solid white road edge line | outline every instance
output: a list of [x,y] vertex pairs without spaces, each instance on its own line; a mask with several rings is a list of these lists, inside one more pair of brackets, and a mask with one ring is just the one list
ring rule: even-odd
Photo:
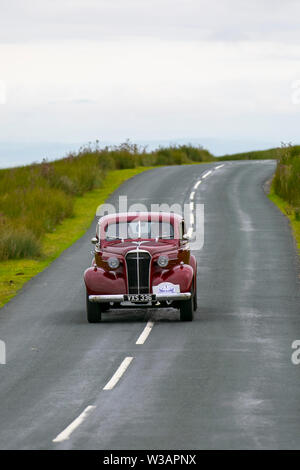
[[144,344],[152,329],[154,325],[154,322],[150,321],[148,321],[147,324],[137,340],[136,343],[138,345]]
[[113,389],[127,369],[133,359],[133,357],[126,357],[121,364],[115,373],[110,380],[105,386],[103,389],[104,390],[109,390]]
[[192,213],[190,216],[190,224],[191,226],[194,225],[194,216]]
[[58,442],[62,442],[69,439],[71,434],[73,433],[75,429],[79,427],[88,416],[96,407],[94,406],[87,406],[83,412],[63,431],[54,439],[53,440],[54,443]]

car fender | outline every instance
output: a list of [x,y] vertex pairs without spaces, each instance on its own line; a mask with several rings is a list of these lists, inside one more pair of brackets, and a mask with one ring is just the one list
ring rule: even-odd
[[111,271],[108,272],[103,269],[99,267],[89,267],[84,273],[84,280],[88,294],[91,295],[118,294],[123,293],[127,293],[127,284],[126,279],[122,273]]
[[163,282],[169,282],[173,284],[180,284],[180,292],[189,292],[192,288],[194,276],[194,271],[191,265],[184,264],[182,265],[176,265],[173,269],[169,270],[165,270],[161,272],[154,275],[152,281],[152,287],[159,284]]
[[194,273],[195,277],[197,274],[197,263],[196,259],[194,255],[191,255],[190,258],[190,263],[188,263],[192,266]]

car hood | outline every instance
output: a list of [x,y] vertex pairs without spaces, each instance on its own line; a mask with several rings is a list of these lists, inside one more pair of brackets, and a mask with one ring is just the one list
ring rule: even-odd
[[[144,242],[139,246],[140,250],[144,250],[149,252],[152,256],[158,254],[175,250],[178,248],[178,241],[172,241],[172,242],[168,241],[160,241],[156,242],[154,241]],[[103,254],[107,253],[125,256],[129,251],[137,249],[137,245],[131,242],[126,242],[122,243],[118,242],[112,242],[101,250]]]

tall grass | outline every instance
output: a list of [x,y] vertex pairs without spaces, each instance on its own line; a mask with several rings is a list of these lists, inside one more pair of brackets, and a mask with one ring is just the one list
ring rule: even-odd
[[293,147],[288,145],[282,147],[280,155],[278,159],[276,171],[273,182],[273,186],[275,193],[283,199],[287,201],[290,206],[294,209],[296,218],[300,218],[299,214],[300,212],[300,146],[295,146]]
[[41,239],[45,233],[54,231],[56,226],[66,218],[72,216],[75,196],[79,196],[95,188],[100,188],[108,170],[137,168],[141,166],[174,165],[206,161],[211,161],[215,158],[206,150],[201,147],[193,147],[188,145],[160,148],[151,152],[127,141],[119,146],[99,148],[98,143],[81,148],[77,153],[70,154],[65,158],[51,162],[45,160],[40,164],[34,164],[17,168],[0,170],[0,260],[38,257],[41,253]]

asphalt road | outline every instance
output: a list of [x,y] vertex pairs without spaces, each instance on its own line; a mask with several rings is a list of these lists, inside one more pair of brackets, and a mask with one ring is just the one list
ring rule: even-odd
[[[0,311],[0,338],[7,343],[7,365],[0,365],[0,449],[221,449],[300,448],[300,367],[291,363],[291,343],[300,337],[300,310],[299,263],[288,221],[266,197],[263,190],[263,183],[272,175],[275,165],[272,161],[259,162],[225,162],[224,167],[212,171],[196,190],[195,202],[205,203],[205,240],[203,250],[195,252],[198,262],[198,308],[193,323],[180,323],[177,310],[132,310],[105,314],[102,324],[87,324],[85,314],[85,299],[82,273],[91,260],[89,240],[94,233],[94,226],[46,270],[28,283],[20,294]],[[159,168],[139,175],[123,185],[111,200],[120,194],[128,196],[130,202],[156,203],[187,202],[193,187],[203,174],[218,164]],[[102,390],[126,357],[134,358],[113,390]],[[137,345],[136,341],[150,319],[155,324],[143,345]],[[57,442],[52,441],[69,427],[78,418],[68,439]],[[89,405],[89,415],[81,416]]]

